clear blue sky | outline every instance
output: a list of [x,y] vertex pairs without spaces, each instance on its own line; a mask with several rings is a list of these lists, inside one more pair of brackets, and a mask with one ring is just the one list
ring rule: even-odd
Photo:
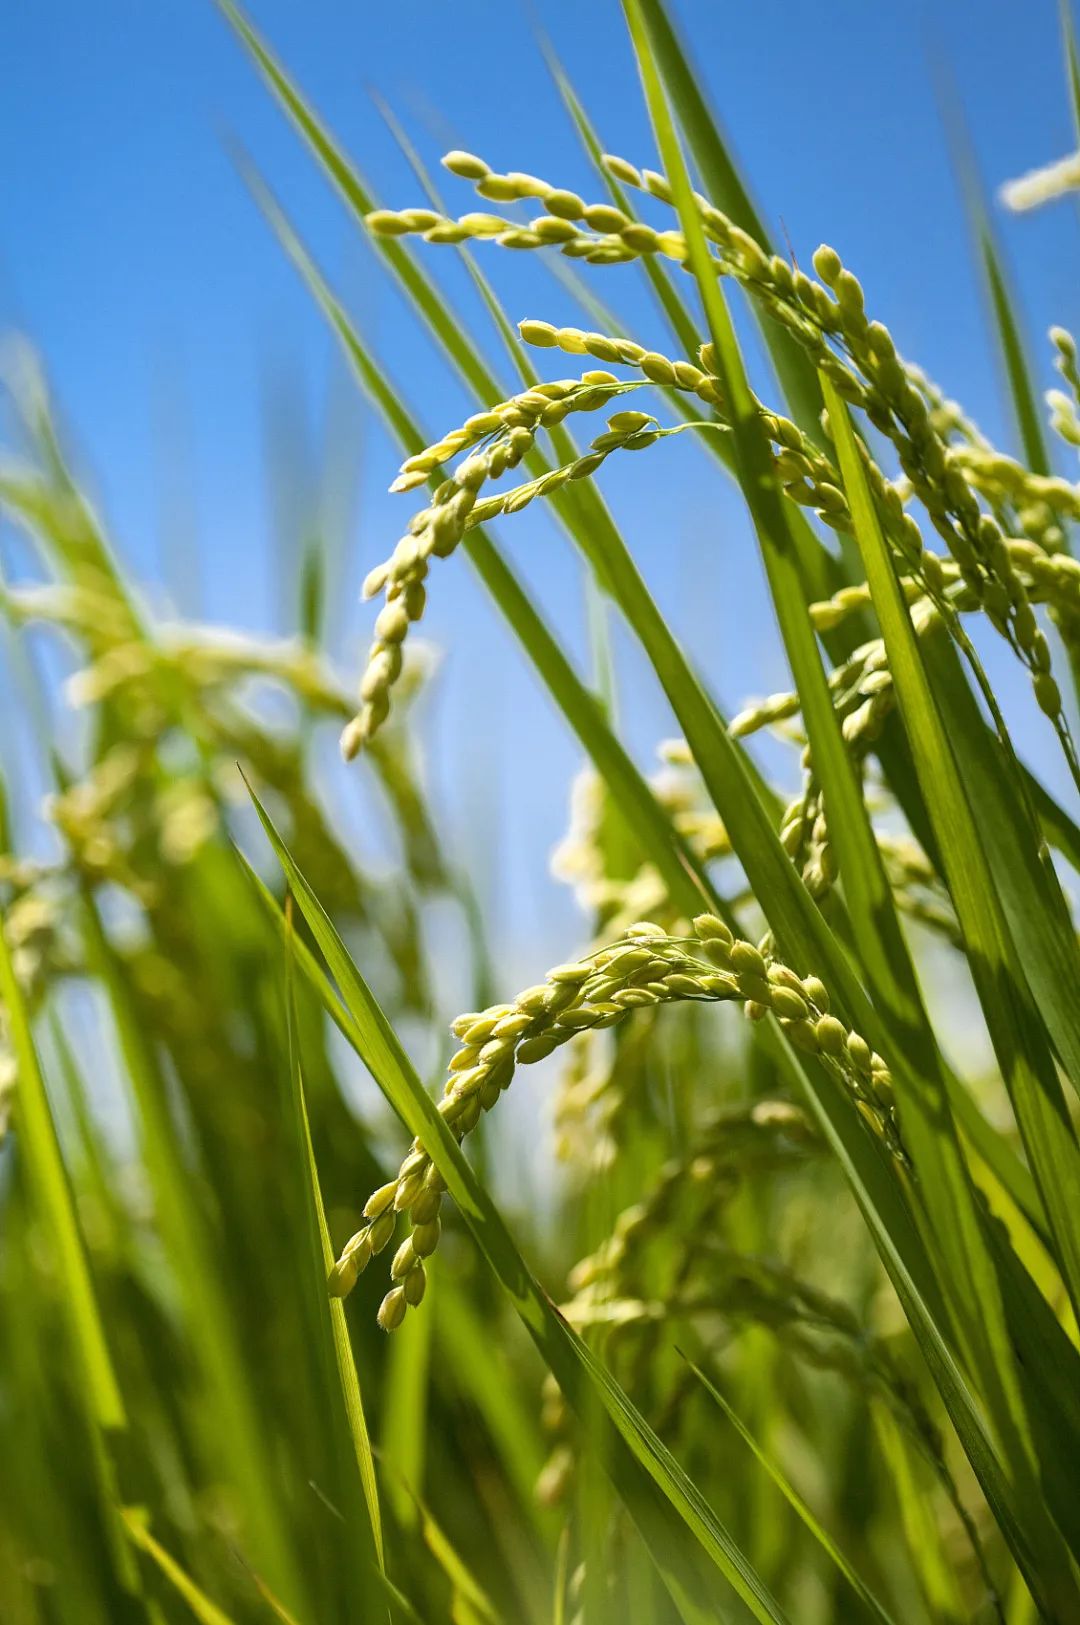
[[[166,585],[208,617],[283,632],[272,567],[276,501],[306,420],[316,449],[328,414],[339,430],[338,468],[359,479],[338,656],[352,675],[362,655],[370,615],[352,602],[354,584],[391,546],[410,510],[384,494],[396,457],[375,423],[350,397],[332,344],[238,178],[228,145],[235,136],[252,155],[428,426],[443,430],[462,414],[462,395],[415,336],[368,250],[280,115],[210,0],[34,0],[8,16],[0,131],[0,327],[23,330],[42,351],[79,457],[122,551],[159,602]],[[968,122],[988,187],[1061,154],[1074,145],[1052,0],[939,3],[679,0],[675,8],[771,230],[786,232],[803,263],[822,238],[837,245],[903,349],[963,400],[995,440],[1010,440],[930,63],[935,60]],[[417,0],[375,5],[358,0],[252,0],[250,14],[385,200],[404,205],[420,195],[370,92],[385,98],[431,165],[450,144],[590,191],[587,170],[536,45],[529,7],[514,0]],[[450,651],[427,716],[441,788],[465,842],[493,839],[492,880],[510,874],[522,917],[565,943],[569,905],[553,902],[545,855],[560,831],[577,752],[493,622],[462,558],[436,569],[427,634]],[[728,705],[785,684],[745,527],[705,457],[685,439],[622,463],[604,485],[656,591]],[[616,0],[547,0],[542,19],[610,149],[649,163],[651,142]],[[1078,325],[1077,212],[1069,203],[1001,224],[1047,385],[1053,381],[1041,335],[1052,320]],[[584,654],[579,572],[562,538],[531,516],[503,531],[516,562]],[[571,299],[537,267],[489,248],[485,260],[512,314],[576,319]],[[651,685],[626,661],[625,727],[642,756],[671,726]],[[629,272],[595,273],[595,286],[635,331],[658,333]],[[470,318],[476,310],[447,250],[422,250]],[[267,471],[265,423],[268,396],[285,425]],[[454,207],[470,207],[467,187],[446,179]]]

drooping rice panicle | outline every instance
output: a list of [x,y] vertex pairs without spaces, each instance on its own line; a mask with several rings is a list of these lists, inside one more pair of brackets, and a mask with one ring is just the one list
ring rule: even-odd
[[533,480],[491,497],[480,498],[482,487],[518,465],[529,452],[540,429],[560,423],[569,412],[592,411],[640,385],[594,370],[580,379],[539,385],[473,418],[442,441],[407,460],[392,489],[407,490],[425,482],[444,461],[465,447],[476,447],[450,478],[436,488],[430,505],[413,516],[407,532],[388,559],[371,571],[364,583],[364,597],[385,596],[360,686],[361,708],[342,734],[341,749],[349,760],[375,735],[389,713],[391,692],[402,670],[402,647],[411,625],[422,617],[426,604],[426,579],[432,557],[449,558],[469,530],[501,515],[520,511],[536,499],[548,497],[573,481],[589,478],[614,451],[637,451],[698,425],[688,422],[664,429],[653,415],[632,408],[614,412],[584,455]]
[[[872,425],[890,439],[907,482],[945,542],[975,600],[1027,668],[1038,705],[1052,723],[1075,781],[1080,785],[1080,765],[1051,665],[1050,646],[1037,624],[1021,580],[1013,568],[998,520],[981,510],[965,471],[961,448],[951,445],[934,425],[921,382],[909,376],[887,327],[867,318],[862,286],[831,247],[822,244],[813,257],[818,282],[771,255],[700,193],[693,196],[718,273],[737,279],[771,316],[783,323],[846,401],[865,412]],[[454,152],[444,160],[451,171],[472,181],[481,196],[493,201],[541,200],[549,211],[524,230],[492,213],[430,222],[426,211],[377,211],[367,217],[370,229],[387,236],[420,232],[428,241],[450,243],[480,236],[520,250],[549,246],[599,265],[660,253],[684,264],[688,255],[681,231],[658,232],[607,204],[590,205],[577,195],[522,172],[498,173],[472,154]],[[936,596],[937,588],[917,524],[905,513],[902,495],[867,457],[867,471],[906,569],[921,574],[928,569],[927,591]],[[674,200],[665,176],[609,156],[606,161],[619,180],[669,204]],[[993,710],[993,699],[967,639],[959,638]],[[845,505],[838,485],[835,500]]]
[[[857,1033],[849,1031],[829,1011],[828,993],[817,978],[801,978],[747,941],[737,939],[716,916],[701,915],[694,922],[694,937],[673,939],[651,922],[636,923],[619,941],[576,962],[554,968],[543,983],[524,991],[511,1003],[456,1018],[452,1029],[464,1045],[449,1062],[449,1078],[438,1110],[459,1140],[465,1136],[512,1082],[516,1066],[542,1060],[581,1030],[611,1027],[638,1008],[681,1002],[739,1002],[752,1022],[773,1015],[791,1042],[816,1056],[846,1084],[862,1113],[895,1157],[903,1158],[887,1065]],[[347,1295],[363,1268],[393,1239],[399,1213],[408,1212],[411,1231],[395,1252],[390,1272],[395,1284],[380,1306],[379,1322],[388,1332],[400,1325],[408,1308],[421,1302],[426,1282],[424,1261],[438,1244],[444,1183],[421,1144],[415,1142],[394,1179],[371,1195],[364,1208],[366,1224],[345,1244],[330,1279],[332,1291]]]

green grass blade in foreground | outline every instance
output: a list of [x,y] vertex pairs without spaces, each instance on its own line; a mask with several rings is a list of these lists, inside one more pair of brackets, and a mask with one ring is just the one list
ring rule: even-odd
[[[647,23],[655,62],[670,90],[706,192],[714,203],[770,253],[771,243],[701,91],[702,75],[689,64],[663,0],[642,0],[642,14]],[[764,318],[761,322],[762,334],[793,415],[807,434],[821,442],[820,418],[821,398],[813,367],[806,354],[781,326]]]
[[411,1601],[389,1578],[382,1570],[373,1567],[371,1574],[373,1581],[391,1606],[395,1621],[403,1621],[405,1625],[427,1625],[420,1615]]
[[963,197],[975,256],[979,267],[1006,394],[1013,413],[1022,454],[1031,472],[1042,477],[1051,474],[1051,467],[1039,398],[1034,383],[1016,298],[1006,266],[1004,248],[986,204],[970,136],[965,123],[954,84],[946,73],[939,73],[939,101],[947,131],[958,187]]
[[1004,1132],[994,1127],[983,1114],[963,1083],[950,1071],[946,1075],[950,1107],[957,1127],[974,1152],[1024,1216],[1044,1245],[1049,1246],[1049,1228],[1041,1195],[1027,1165],[1018,1158]]
[[881,624],[900,705],[937,832],[947,876],[988,1027],[1052,1229],[1063,1273],[1075,1311],[1080,1303],[1080,1154],[1052,1059],[1043,1021],[1031,995],[1024,963],[1012,937],[983,844],[983,805],[976,824],[953,751],[966,748],[963,739],[950,743],[876,517],[845,408],[838,395],[826,384],[826,397],[868,577]]
[[817,1543],[861,1601],[867,1613],[883,1625],[894,1625],[892,1618],[847,1559],[781,1470],[770,1460],[720,1391],[702,1370],[691,1361],[690,1368],[705,1390],[720,1408],[732,1426],[779,1490]]
[[477,1181],[458,1144],[419,1081],[389,1025],[333,927],[255,796],[254,804],[295,897],[362,1036],[365,1064],[408,1130],[422,1140],[477,1243],[570,1401],[579,1409],[595,1397],[612,1427],[607,1458],[615,1481],[685,1619],[704,1620],[717,1603],[699,1560],[703,1553],[721,1571],[759,1621],[781,1621],[783,1615],[697,1490],[617,1385],[559,1313],[531,1275],[489,1197]]
[[5,936],[0,930],[0,994],[15,1051],[19,1079],[18,1112],[19,1144],[26,1161],[37,1207],[50,1234],[82,1374],[82,1385],[97,1425],[106,1431],[127,1427],[125,1409],[97,1303],[76,1212],[23,996],[13,972]]
[[[860,548],[889,656],[899,702],[931,813],[983,1007],[1059,1250],[1067,1284],[1077,1282],[1077,1200],[1074,1190],[1076,1147],[1042,1031],[1000,909],[978,833],[924,669],[918,644],[877,519],[845,408],[825,378],[823,387]],[[982,1381],[998,1376],[1008,1415],[1000,1403],[993,1408],[999,1433],[1010,1419],[1019,1443],[1028,1438],[1028,1417],[1009,1357],[992,1370],[982,1370]],[[1060,1606],[1076,1607],[1078,1596],[1074,1580],[1055,1549],[1059,1542],[1045,1531],[1040,1553]],[[1008,1451],[1020,1486],[1029,1475],[1026,1447]],[[983,1305],[989,1321],[1002,1313],[996,1291]]]
[[978,245],[1002,364],[1027,467],[1036,475],[1048,475],[1051,471],[1041,413],[1029,367],[1022,335],[1000,250],[988,219],[982,218],[977,223]]
[[121,1515],[131,1541],[146,1554],[185,1603],[199,1625],[232,1625],[231,1617],[210,1600],[176,1560],[161,1545],[150,1532],[149,1521],[146,1516],[132,1509],[124,1509]]
[[[497,1447],[499,1459],[515,1487],[522,1505],[542,1528],[550,1527],[553,1518],[537,1506],[534,1490],[545,1459],[535,1440],[532,1415],[525,1411],[512,1385],[491,1382],[487,1368],[488,1334],[463,1293],[447,1282],[426,1307],[433,1310],[437,1328],[437,1358],[443,1360],[470,1403],[476,1408]],[[365,1049],[362,1031],[343,1004],[323,967],[302,938],[289,932],[284,910],[242,853],[236,855],[266,914],[284,941],[290,940],[295,964],[346,1041],[362,1059]]]
[[136,1599],[141,1591],[138,1572],[119,1518],[119,1495],[111,1443],[128,1430],[126,1411],[96,1298],[83,1240],[22,990],[14,973],[10,952],[0,919],[0,997],[17,1066],[19,1147],[26,1164],[32,1198],[53,1253],[77,1371],[75,1386],[85,1412],[102,1515],[120,1585]]
[[380,1440],[381,1458],[393,1463],[396,1470],[387,1478],[387,1496],[392,1500],[397,1523],[404,1528],[412,1527],[418,1518],[416,1497],[423,1496],[427,1439],[430,1431],[427,1404],[429,1388],[436,1296],[434,1272],[429,1271],[424,1314],[408,1316],[390,1344]]
[[[290,915],[285,913],[286,990],[289,1042],[289,1071],[297,1155],[302,1164],[311,1251],[311,1300],[309,1319],[318,1326],[324,1366],[334,1373],[326,1382],[328,1404],[342,1415],[333,1415],[328,1424],[335,1442],[347,1435],[361,1488],[371,1535],[375,1562],[380,1570],[385,1566],[383,1537],[375,1466],[356,1366],[342,1304],[322,1289],[334,1258],[314,1156],[299,1053],[293,976],[295,941]],[[339,1463],[339,1476],[348,1494],[351,1476],[347,1467]]]
[[1039,828],[1048,844],[1061,854],[1079,874],[1080,872],[1080,828],[1060,804],[1031,772],[1025,768],[1023,772],[1025,790],[1036,816]]
[[970,1618],[970,1611],[965,1605],[955,1565],[945,1546],[934,1512],[933,1501],[919,1470],[922,1465],[909,1437],[885,1404],[877,1404],[873,1410],[875,1443],[882,1454],[898,1508],[909,1557],[931,1620],[937,1625],[964,1625]]
[[1042,1562],[1042,1540],[1038,1526],[1029,1539],[1029,1521],[1042,1522],[1041,1504],[1032,1509],[1011,1483],[981,1409],[942,1331],[943,1316],[938,1305],[938,1290],[909,1215],[879,1163],[866,1154],[865,1137],[834,1091],[807,1089],[807,1102],[820,1128],[835,1151],[953,1425],[985,1497],[1031,1593],[1048,1618],[1056,1618]]
[[[921,645],[941,716],[972,806],[978,808],[978,827],[1001,904],[1034,998],[1067,1078],[1080,1091],[1080,945],[1059,880],[1008,771],[997,736],[985,725],[944,628],[932,628]],[[1055,818],[1060,836],[1072,839],[1074,826],[1033,780],[1027,782],[1035,788],[1035,811],[1046,819]]]
[[477,1577],[433,1515],[428,1505],[417,1497],[411,1497],[420,1526],[423,1540],[451,1587],[452,1592],[450,1618],[465,1625],[500,1625],[498,1613]]

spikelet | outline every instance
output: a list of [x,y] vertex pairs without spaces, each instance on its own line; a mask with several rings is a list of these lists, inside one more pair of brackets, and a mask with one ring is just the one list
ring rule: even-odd
[[469,419],[463,426],[405,461],[391,489],[404,492],[425,483],[444,462],[465,449],[471,452],[451,477],[438,485],[428,506],[416,513],[389,558],[370,572],[363,586],[364,597],[384,595],[360,688],[361,708],[342,733],[341,750],[348,760],[372,739],[389,714],[392,691],[402,672],[403,647],[411,626],[422,617],[426,604],[426,581],[432,557],[449,558],[470,528],[505,513],[518,512],[536,499],[553,496],[569,483],[591,476],[614,451],[642,449],[675,430],[662,430],[653,415],[637,411],[618,411],[609,416],[607,429],[595,437],[587,454],[511,490],[481,501],[480,492],[486,483],[515,468],[532,452],[538,431],[561,422],[569,412],[592,411],[637,386],[595,370],[580,378],[539,385]]

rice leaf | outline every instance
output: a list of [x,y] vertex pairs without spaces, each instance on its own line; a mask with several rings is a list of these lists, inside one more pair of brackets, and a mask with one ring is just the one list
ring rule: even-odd
[[232,1625],[230,1616],[209,1599],[202,1590],[150,1532],[148,1516],[131,1508],[123,1508],[121,1515],[131,1541],[149,1557],[171,1586],[184,1601],[200,1625]]
[[860,1600],[866,1613],[884,1625],[891,1625],[891,1616],[851,1564],[782,1471],[765,1453],[724,1396],[706,1374],[692,1361],[688,1361],[691,1371],[705,1390],[722,1411],[724,1415],[795,1512],[810,1534]]
[[[307,1110],[298,1045],[293,964],[295,944],[290,911],[286,911],[286,950],[290,1077],[298,1157],[305,1171],[306,1203],[311,1248],[313,1301],[308,1319],[309,1326],[319,1325],[323,1343],[331,1345],[324,1356],[324,1365],[334,1370],[334,1379],[325,1384],[330,1413],[328,1421],[335,1442],[347,1435],[362,1490],[371,1532],[375,1565],[382,1571],[386,1566],[375,1464],[355,1362],[341,1301],[327,1296],[321,1287],[335,1260],[319,1184]],[[351,1485],[351,1475],[343,1470],[338,1487]]]
[[[654,61],[665,81],[708,195],[735,223],[750,233],[768,253],[773,247],[701,89],[702,76],[689,62],[663,0],[642,0],[642,18],[648,29]],[[790,335],[776,324],[763,319],[761,332],[794,418],[812,439],[819,439],[821,399],[812,364]]]
[[[1060,1254],[1062,1266],[1074,1296],[1078,1279],[1074,1195],[1076,1146],[1038,1018],[1002,914],[980,840],[922,662],[922,658],[872,504],[844,404],[824,377],[822,383],[860,548],[889,655],[902,712],[937,833],[954,901],[968,943],[976,984]],[[1028,1432],[1021,1398],[999,1347],[982,1366],[984,1382],[995,1378],[1005,1388],[995,1413],[999,1430],[1008,1414],[1021,1440]],[[1045,1533],[1047,1570],[1066,1596],[1072,1584],[1053,1552],[1056,1541]],[[1028,1472],[1026,1451],[1013,1451],[1013,1471]]]
[[119,1522],[119,1495],[115,1453],[128,1429],[127,1413],[103,1324],[28,1013],[0,919],[0,997],[6,1016],[17,1066],[19,1096],[18,1115],[20,1142],[26,1161],[33,1201],[56,1259],[77,1375],[76,1385],[85,1414],[91,1443],[93,1476],[117,1577],[137,1616],[142,1618],[141,1585]]

